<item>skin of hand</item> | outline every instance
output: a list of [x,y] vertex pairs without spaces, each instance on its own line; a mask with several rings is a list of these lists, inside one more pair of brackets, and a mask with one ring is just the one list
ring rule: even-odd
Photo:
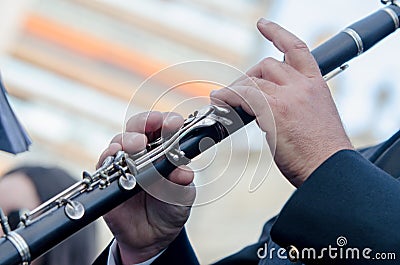
[[[328,86],[321,75],[318,65],[305,43],[294,35],[277,24],[263,19],[259,19],[257,26],[262,35],[284,54],[284,63],[273,58],[266,58],[253,67],[242,77],[229,86],[211,93],[211,102],[215,104],[227,104],[233,107],[241,106],[247,113],[255,116],[259,126],[266,134],[267,140],[270,146],[276,144],[274,160],[282,173],[294,186],[299,187],[310,176],[313,171],[332,155],[340,150],[347,149],[354,149],[344,129]],[[276,135],[268,134],[274,124],[271,120],[271,114],[272,110],[276,128]]]
[[[123,264],[131,264],[143,262],[155,256],[168,246],[178,235],[189,217],[191,207],[172,205],[161,201],[142,191],[105,215],[104,219],[114,236],[117,242]],[[98,168],[106,157],[112,155],[121,150],[125,151],[129,154],[133,154],[145,149],[146,144],[156,139],[162,134],[176,131],[182,126],[184,121],[182,117],[175,113],[148,112],[139,114],[131,117],[127,123],[125,132],[114,137],[107,149],[101,154],[97,168]],[[177,184],[186,186],[192,183],[194,176],[193,172],[187,167],[179,167],[172,172],[169,176],[169,180]],[[193,203],[195,196],[195,192],[192,188],[193,193],[188,194],[189,201]]]

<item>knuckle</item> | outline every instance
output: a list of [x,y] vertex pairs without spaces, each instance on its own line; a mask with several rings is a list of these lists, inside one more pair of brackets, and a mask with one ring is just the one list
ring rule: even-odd
[[271,97],[273,98],[269,101],[269,104],[274,114],[279,116],[280,118],[277,120],[281,120],[286,118],[289,114],[289,104],[275,97]]
[[126,123],[126,130],[130,130],[130,128],[134,127],[135,123],[137,123],[138,116],[136,115],[131,117],[130,117]]
[[268,67],[275,62],[275,59],[271,57],[269,57],[262,59],[262,61],[260,63],[261,66],[265,68],[266,67]]
[[317,90],[317,92],[321,89],[322,85],[322,84],[319,83],[309,79],[304,79],[306,80],[303,80],[302,84],[301,84],[305,93],[310,96],[310,95],[315,93]]
[[249,77],[249,79],[253,82],[257,82],[258,78],[256,77]]
[[276,83],[272,83],[270,87],[269,88],[269,94],[276,94],[278,90],[278,85]]
[[250,79],[251,83],[248,85],[253,86],[255,85],[256,89],[257,87],[258,89],[261,84],[260,79],[256,77],[250,77]]
[[125,127],[127,132],[131,131],[135,131],[135,128],[139,126],[140,128],[142,125],[144,126],[147,119],[152,112],[150,111],[146,111],[148,112],[142,112],[134,115],[129,118],[127,122]]
[[211,102],[215,103],[221,100],[219,99],[221,98],[225,88],[219,88],[221,89],[211,91],[210,96]]
[[296,50],[307,50],[307,51],[309,50],[307,44],[303,41],[299,39],[295,39],[294,43],[293,41],[293,46],[292,48]]
[[243,87],[241,95],[241,98],[246,101],[250,98],[248,97],[251,97],[252,93],[252,91],[251,87],[247,86],[245,87]]
[[115,143],[120,143],[122,138],[122,133],[120,133],[116,135],[111,139],[110,144]]

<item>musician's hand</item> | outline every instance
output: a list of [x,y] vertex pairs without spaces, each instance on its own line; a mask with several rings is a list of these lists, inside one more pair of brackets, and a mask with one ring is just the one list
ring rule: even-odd
[[[281,62],[272,58],[266,58],[247,72],[251,79],[242,77],[229,87],[215,91],[211,94],[212,102],[217,103],[222,101],[234,107],[240,106],[250,114],[255,115],[260,128],[267,133],[267,140],[271,145],[276,139],[276,150],[274,159],[281,171],[290,182],[297,187],[301,185],[316,168],[332,155],[342,149],[353,149],[344,129],[328,87],[320,73],[317,63],[304,42],[277,24],[262,19],[257,24],[258,28],[265,38],[272,42],[284,55],[285,61]],[[276,137],[271,133],[273,124],[267,102],[268,102],[274,116],[276,129]]]
[[[104,216],[105,221],[117,240],[123,264],[130,264],[139,263],[149,259],[157,254],[164,249],[174,240],[181,230],[187,220],[190,213],[190,207],[171,205],[160,201],[142,191]],[[135,153],[144,149],[147,142],[150,142],[159,137],[161,130],[166,131],[174,131],[181,127],[184,121],[182,117],[175,113],[171,113],[149,112],[151,113],[143,113],[132,117],[128,122],[126,128],[126,133],[115,136],[109,146],[100,157],[98,167],[108,155],[113,155],[118,151],[123,150],[128,153]],[[194,176],[192,171],[187,168],[183,169],[179,168],[175,170],[170,174],[169,179],[174,182],[181,185],[189,185],[192,181]],[[188,200],[193,203],[195,196],[194,189],[191,194],[188,194]]]

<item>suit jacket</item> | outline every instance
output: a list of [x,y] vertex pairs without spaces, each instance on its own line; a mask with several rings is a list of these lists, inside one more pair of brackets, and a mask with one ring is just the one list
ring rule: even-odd
[[[279,215],[266,222],[258,242],[216,263],[216,265],[249,264],[295,264],[284,258],[288,253],[267,252],[266,257],[259,259],[260,251],[283,248],[290,250],[292,254],[302,259],[297,264],[369,264],[400,264],[400,233],[398,225],[400,221],[400,131],[386,141],[376,146],[358,151],[344,150],[336,153],[315,170],[305,183],[298,189],[294,193],[285,205]],[[153,262],[153,264],[199,264],[184,229],[180,234],[162,255]],[[107,260],[108,249],[106,249],[94,264],[106,264]],[[377,260],[378,256],[390,258],[386,260]]]

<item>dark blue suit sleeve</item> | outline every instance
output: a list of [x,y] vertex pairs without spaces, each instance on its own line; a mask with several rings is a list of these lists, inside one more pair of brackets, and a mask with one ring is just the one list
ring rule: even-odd
[[171,243],[168,247],[151,265],[163,265],[167,264],[186,265],[195,265],[199,264],[195,254],[191,245],[188,239],[185,229],[183,229],[176,239]]
[[[198,265],[199,263],[187,237],[185,229],[183,229],[177,237],[168,247],[151,265],[165,265],[169,264],[180,265]],[[106,265],[107,263],[109,250],[111,242],[107,247],[96,259],[91,265]],[[121,261],[117,261],[117,265],[122,262]]]
[[[296,246],[300,253],[306,248],[316,248],[317,258],[323,249],[330,246],[340,251],[340,247],[345,251],[349,248],[359,248],[360,259],[351,259],[352,255],[349,250],[348,254],[344,253],[340,259],[340,252],[334,261],[330,259],[329,253],[323,254],[324,260],[319,259],[312,261],[307,259],[311,255],[304,255],[305,264],[370,264],[376,253],[394,253],[397,260],[380,261],[375,264],[399,264],[400,256],[400,182],[380,169],[355,151],[345,150],[336,153],[321,165],[293,195],[284,207],[280,214],[271,231],[272,239],[282,247]],[[337,241],[339,237],[346,238],[347,243],[342,247]],[[367,248],[371,249],[366,256],[372,259],[367,261],[361,253]]]

